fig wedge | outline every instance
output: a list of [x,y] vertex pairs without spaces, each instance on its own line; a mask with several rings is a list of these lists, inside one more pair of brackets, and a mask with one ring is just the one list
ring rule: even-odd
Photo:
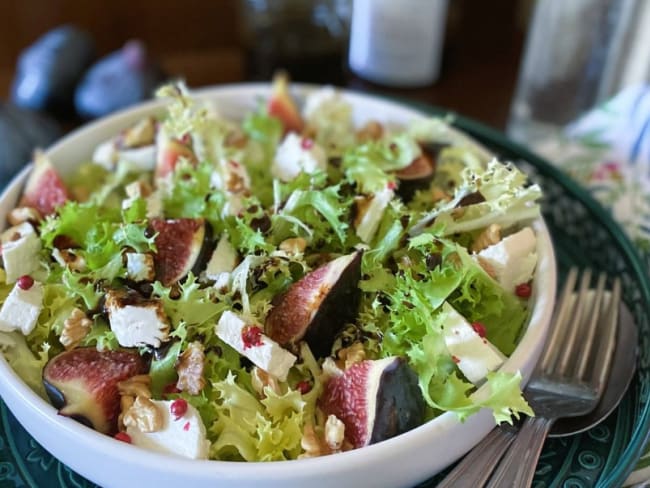
[[285,134],[292,131],[300,133],[304,127],[304,123],[301,117],[295,102],[290,95],[288,85],[288,77],[286,73],[280,72],[274,76],[271,95],[268,101],[267,108],[269,115],[279,120],[282,124]]
[[432,180],[435,172],[435,163],[433,158],[424,151],[422,155],[417,158],[408,166],[396,172],[395,174],[400,182],[397,191],[398,195],[405,201],[411,200],[417,190],[426,188]]
[[361,291],[358,287],[361,273],[361,251],[340,257],[317,268],[292,285],[285,293],[276,297],[273,301],[274,306],[267,316],[265,327],[267,335],[283,346],[294,345],[303,339],[307,342],[316,357],[323,357],[329,355],[336,335],[346,323],[354,321],[358,312]]
[[411,369],[403,358],[389,357],[379,360],[365,360],[354,364],[344,371],[330,378],[325,384],[323,392],[318,402],[320,407],[326,415],[334,415],[345,424],[345,438],[356,448],[386,440],[421,425],[424,418],[424,400],[418,385],[417,374]]
[[157,251],[154,258],[156,278],[164,285],[168,286],[182,279],[191,271],[198,276],[207,262],[212,246],[212,231],[210,225],[203,219],[180,218],[167,220],[156,218],[150,221],[151,228],[156,234],[155,243]]
[[117,431],[117,420],[120,410],[120,396],[116,384],[133,376],[146,373],[148,369],[147,361],[135,351],[118,350],[114,351],[100,351],[90,347],[86,348],[76,348],[53,357],[46,365],[43,371],[43,383],[48,396],[53,406],[59,410],[59,414],[72,418],[102,433],[111,434]]

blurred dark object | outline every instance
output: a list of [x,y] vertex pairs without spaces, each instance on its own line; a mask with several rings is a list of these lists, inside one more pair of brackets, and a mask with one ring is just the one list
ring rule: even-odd
[[0,103],[0,190],[4,187],[17,172],[21,170],[26,163],[30,161],[35,148],[45,148],[62,136],[62,132],[57,123],[45,115],[6,103]]
[[71,25],[64,25],[48,32],[20,54],[12,89],[12,99],[16,105],[31,109],[48,111],[65,116],[71,112],[74,88],[93,59],[95,51],[93,41],[89,34]]
[[248,79],[268,81],[277,69],[283,69],[289,73],[292,80],[306,82],[316,82],[342,85],[344,81],[344,61],[348,35],[349,9],[349,0],[241,0],[243,45],[246,58],[246,75]]
[[123,48],[108,55],[100,60],[90,68],[78,86],[75,93],[75,106],[78,114],[85,118],[101,117],[115,111],[147,99],[151,97],[155,89],[166,79],[162,70],[148,55],[143,43],[133,39],[125,44]]

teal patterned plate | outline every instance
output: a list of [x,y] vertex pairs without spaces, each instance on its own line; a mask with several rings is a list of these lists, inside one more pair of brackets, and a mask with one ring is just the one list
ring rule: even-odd
[[[646,272],[649,263],[643,262],[632,244],[612,218],[585,190],[559,170],[522,147],[511,142],[498,132],[463,117],[456,116],[454,125],[471,135],[505,159],[520,162],[545,191],[544,215],[554,241],[560,275],[571,265],[588,266],[622,277],[624,299],[632,313],[640,332],[638,368],[630,388],[620,405],[602,424],[582,434],[547,442],[538,466],[533,488],[562,487],[566,488],[595,487],[609,488],[622,485],[642,452],[650,426],[650,404],[647,399],[650,387],[650,282]],[[0,401],[0,487],[21,487],[83,488],[96,486],[62,465],[29,436]],[[446,115],[444,111],[410,101],[400,101],[432,115]],[[421,487],[433,488],[444,473],[424,483]]]

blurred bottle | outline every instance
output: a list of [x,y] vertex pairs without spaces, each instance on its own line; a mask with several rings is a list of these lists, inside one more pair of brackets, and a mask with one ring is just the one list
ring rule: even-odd
[[530,28],[508,125],[508,135],[522,142],[531,142],[558,135],[562,127],[599,103],[605,101],[626,86],[647,81],[650,77],[650,2],[646,0],[538,0]]
[[376,83],[398,87],[413,87],[429,85],[437,79],[439,74],[448,0],[354,0],[353,4],[349,56],[349,65],[352,71],[363,78]]
[[344,61],[343,57],[348,38],[349,0],[240,0],[243,24],[243,40],[246,53],[246,73],[248,79],[261,80],[269,80],[277,69],[287,70],[293,80],[306,82],[342,84],[344,80]]

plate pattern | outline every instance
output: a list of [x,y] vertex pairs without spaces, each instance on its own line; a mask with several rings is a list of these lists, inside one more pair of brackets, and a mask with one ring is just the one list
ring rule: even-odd
[[[621,486],[641,454],[650,425],[650,318],[650,285],[646,272],[650,265],[650,257],[639,258],[632,244],[612,218],[584,189],[560,171],[522,147],[508,141],[499,133],[467,119],[456,117],[455,125],[470,134],[506,159],[518,161],[546,191],[543,211],[556,248],[560,280],[570,265],[591,266],[622,278],[624,299],[634,317],[640,333],[638,370],[630,388],[620,406],[604,423],[580,435],[547,441],[539,463],[533,486],[537,488],[557,487],[568,488],[597,487],[607,488]],[[14,487],[93,488],[97,486],[62,465],[30,437],[0,401],[0,487]],[[412,102],[405,103],[436,116],[443,113],[428,106]],[[419,486],[434,488],[444,472]]]

